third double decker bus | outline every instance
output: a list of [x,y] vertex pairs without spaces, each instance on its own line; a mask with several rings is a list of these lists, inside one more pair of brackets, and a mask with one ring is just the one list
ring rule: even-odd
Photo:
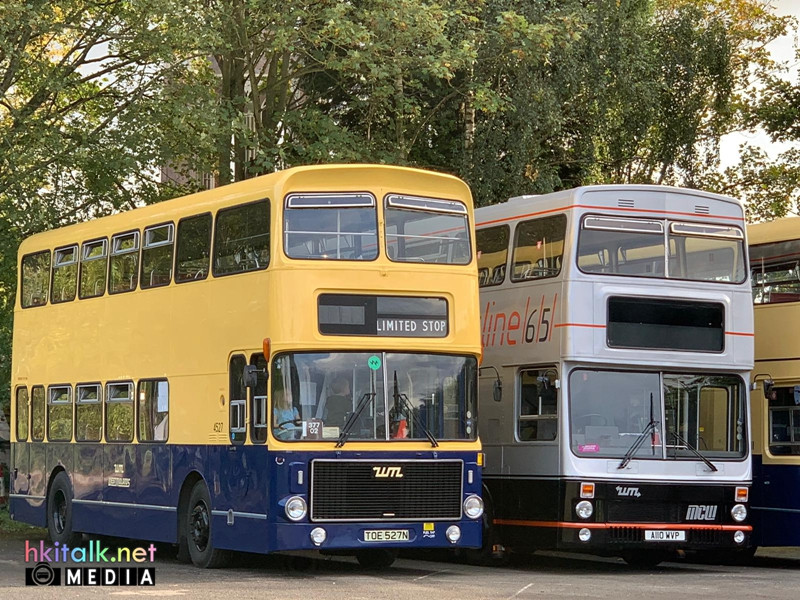
[[257,552],[312,550],[355,554],[367,566],[389,565],[397,547],[467,547],[480,545],[482,507],[476,407],[477,359],[480,354],[471,195],[465,183],[450,176],[406,168],[356,165],[301,167],[40,234],[25,240],[19,251],[19,287],[14,322],[11,509],[12,518],[48,528],[54,541],[71,544],[80,532],[176,543],[199,567],[219,566],[230,550]]
[[753,546],[800,546],[800,218],[792,217],[748,227],[751,275],[753,284],[755,331],[755,376],[757,388],[753,393],[753,439],[754,443],[753,466]]
[[753,327],[742,205],[733,199],[691,190],[654,186],[593,186],[539,196],[522,197],[476,211],[484,359],[480,376],[481,435],[487,458],[484,474],[490,544],[518,550],[563,549],[622,556],[630,563],[655,564],[676,550],[741,549],[749,544],[748,497],[751,473],[748,433],[748,382],[753,360]]

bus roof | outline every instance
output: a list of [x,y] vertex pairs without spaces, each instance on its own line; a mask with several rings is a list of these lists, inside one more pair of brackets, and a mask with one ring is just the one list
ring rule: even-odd
[[[614,184],[585,186],[541,195],[527,195],[514,197],[506,202],[478,209],[480,214],[476,218],[476,225],[481,226],[497,220],[523,216],[535,216],[544,215],[550,212],[559,212],[574,206],[580,206],[584,195],[588,193],[599,192],[652,192],[662,193],[665,197],[670,194],[679,194],[685,196],[695,196],[704,200],[714,200],[735,206],[739,211],[743,210],[741,202],[737,199],[713,193],[693,189],[659,185],[633,184]],[[697,214],[702,217],[702,213]]]
[[748,241],[750,245],[754,245],[777,241],[800,239],[800,217],[787,217],[768,222],[748,225]]
[[402,192],[410,176],[414,177],[415,189],[420,187],[420,178],[426,179],[421,186],[445,197],[471,197],[469,187],[458,177],[433,171],[389,165],[367,164],[326,164],[296,167],[164,201],[32,235],[21,242],[18,254],[19,258],[34,251],[106,236],[129,229],[133,229],[155,224],[157,220],[168,221],[174,218],[213,211],[231,204],[281,195],[283,189],[307,191],[325,191],[327,187],[335,191],[361,191],[363,179],[380,178],[388,186],[393,186],[393,191]]

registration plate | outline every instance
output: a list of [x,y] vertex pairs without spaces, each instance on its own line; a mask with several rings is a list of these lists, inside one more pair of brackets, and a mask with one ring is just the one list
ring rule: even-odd
[[364,541],[369,542],[398,541],[410,541],[410,532],[406,529],[399,529],[395,530],[364,530]]
[[645,541],[658,542],[665,542],[686,541],[686,531],[682,530],[645,530]]

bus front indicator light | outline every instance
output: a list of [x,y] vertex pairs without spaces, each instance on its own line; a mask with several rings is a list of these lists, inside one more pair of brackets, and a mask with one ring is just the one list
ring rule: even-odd
[[588,519],[592,516],[593,512],[593,507],[592,503],[586,500],[582,500],[576,504],[575,510],[578,517],[582,519]]
[[460,528],[456,525],[452,525],[447,528],[446,532],[446,536],[449,541],[454,544],[460,540],[461,536],[461,532]]
[[578,537],[580,541],[584,542],[588,542],[591,538],[591,533],[590,529],[586,528],[581,528],[578,533]]
[[469,495],[464,501],[463,506],[465,515],[472,519],[477,519],[482,516],[484,509],[484,504],[482,499],[476,495]]
[[731,510],[731,515],[733,519],[737,522],[743,522],[747,517],[747,508],[741,504],[736,504]]
[[285,505],[285,511],[287,518],[293,521],[299,521],[306,517],[307,507],[305,500],[299,496],[294,496],[289,498]]
[[738,544],[742,544],[743,543],[745,539],[745,535],[743,531],[736,531],[733,536],[734,542]]
[[320,546],[326,539],[327,535],[325,530],[321,527],[317,527],[312,529],[310,533],[310,539],[316,546]]

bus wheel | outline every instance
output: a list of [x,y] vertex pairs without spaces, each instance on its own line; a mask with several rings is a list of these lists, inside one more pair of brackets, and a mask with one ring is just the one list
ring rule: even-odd
[[369,550],[359,551],[356,555],[357,560],[360,565],[366,569],[376,570],[389,567],[394,563],[397,556],[397,550],[374,549],[376,550]]
[[202,568],[218,568],[224,566],[229,558],[229,552],[213,548],[211,540],[211,504],[209,494],[204,482],[199,480],[193,487],[185,517],[188,549],[193,564]]
[[74,532],[72,528],[73,514],[72,492],[67,474],[62,471],[57,474],[53,481],[48,494],[47,505],[47,526],[49,537],[53,542],[57,542],[62,546],[74,546],[81,542],[81,534]]
[[651,550],[643,550],[639,551],[629,552],[622,555],[623,560],[629,565],[638,568],[652,568],[667,560],[671,557],[671,553],[663,551]]

